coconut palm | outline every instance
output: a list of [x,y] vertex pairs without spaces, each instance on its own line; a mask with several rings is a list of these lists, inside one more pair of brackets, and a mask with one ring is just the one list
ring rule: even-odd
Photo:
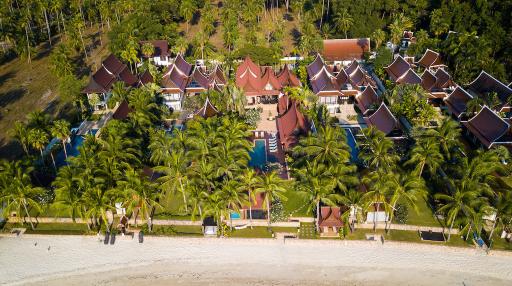
[[54,122],[52,127],[50,127],[51,135],[61,140],[66,160],[67,158],[66,141],[68,141],[70,137],[71,133],[70,128],[70,123],[65,120],[58,120]]
[[450,182],[451,186],[455,189],[453,194],[449,194],[439,193],[434,195],[435,198],[444,201],[438,211],[446,214],[446,222],[450,224],[448,238],[450,241],[451,233],[455,222],[460,216],[471,217],[475,217],[475,211],[474,207],[478,199],[479,192],[474,189],[474,184],[468,180],[463,180],[456,182]]
[[403,202],[414,209],[418,214],[419,210],[417,205],[417,201],[421,199],[425,199],[427,194],[425,185],[423,180],[419,177],[417,177],[410,173],[389,173],[386,177],[387,181],[387,187],[389,191],[390,197],[390,201],[391,209],[389,221],[391,223],[394,217],[394,212],[398,203],[399,202]]
[[186,23],[186,30],[188,33],[189,29],[189,23],[192,19],[196,10],[197,10],[197,7],[194,0],[186,0],[182,1],[179,7],[179,12],[181,16],[185,19]]
[[433,139],[427,138],[429,139],[417,140],[415,146],[412,148],[410,158],[404,165],[409,165],[416,166],[416,170],[420,179],[422,175],[425,166],[427,166],[431,175],[435,175],[436,171],[441,165],[445,161],[439,149],[439,142]]
[[389,197],[390,197],[388,185],[388,181],[387,176],[393,174],[385,171],[383,167],[374,171],[363,177],[362,181],[364,185],[368,187],[368,191],[364,194],[363,199],[366,203],[365,210],[370,210],[375,212],[373,216],[374,227],[374,231],[376,231],[377,225],[377,215],[381,210],[381,205],[386,214],[389,214],[391,211],[391,206],[389,202]]
[[314,160],[320,163],[328,165],[333,165],[342,162],[348,162],[350,158],[349,148],[347,144],[344,130],[340,128],[335,128],[328,126],[318,128],[317,134],[311,135],[300,140],[298,145],[293,149],[294,157],[301,158],[296,162],[300,165],[306,161],[310,161]]
[[332,178],[331,170],[324,165],[312,160],[312,162],[306,161],[305,166],[295,171],[297,180],[295,185],[297,190],[307,198],[306,202],[309,202],[308,211],[316,210],[317,218],[316,223],[317,231],[319,230],[320,208],[321,203],[331,206],[333,206],[341,199],[340,195],[335,194],[334,190],[336,186],[336,182]]
[[376,29],[372,34],[372,38],[375,42],[375,48],[379,48],[386,39],[386,33],[381,29]]
[[497,224],[502,227],[508,223],[509,224],[512,218],[512,192],[507,184],[507,189],[497,193],[496,196],[491,199],[491,204],[494,209],[495,218],[489,236],[491,240]]
[[254,169],[247,169],[244,173],[239,176],[239,180],[240,182],[239,187],[241,191],[247,192],[248,196],[249,216],[251,229],[253,228],[252,223],[252,208],[256,201],[256,194],[255,190],[260,187],[260,182]]
[[339,11],[338,11],[334,17],[335,26],[344,33],[345,37],[345,40],[348,36],[347,35],[348,30],[350,29],[354,22],[353,19],[346,8],[344,8]]
[[139,214],[146,219],[148,223],[148,227],[151,232],[152,226],[152,215],[154,212],[155,208],[163,208],[158,202],[160,197],[160,193],[157,188],[155,183],[151,182],[148,177],[138,172],[131,168],[126,171],[124,178],[118,182],[118,187],[125,196],[125,200],[128,204],[128,209],[135,213],[135,224],[137,227],[137,218]]
[[171,137],[166,134],[165,130],[156,130],[150,133],[150,143],[148,147],[151,153],[150,159],[153,164],[163,164],[164,161],[171,156],[173,143]]
[[41,158],[44,163],[43,150],[48,143],[48,136],[43,130],[37,129],[31,129],[29,132],[29,136],[30,144],[33,148],[39,151],[40,151]]
[[345,224],[349,224],[349,219],[353,212],[356,221],[362,221],[362,212],[366,204],[364,200],[363,192],[355,189],[347,189],[346,191],[342,191],[340,195],[339,202],[344,205],[348,207],[346,211],[341,215],[341,217]]
[[65,166],[59,169],[56,179],[52,184],[55,188],[55,194],[56,196],[52,207],[59,210],[66,210],[75,223],[77,217],[83,218],[84,210],[84,203],[82,199],[82,195],[84,191],[78,177],[82,175],[77,168],[73,168],[69,166]]
[[2,161],[0,168],[1,183],[0,186],[0,201],[4,206],[4,213],[6,217],[13,211],[16,211],[16,214],[20,216],[24,212],[28,218],[32,229],[34,228],[30,213],[30,209],[34,209],[37,211],[41,212],[42,208],[40,203],[37,198],[44,193],[44,189],[32,186],[30,175],[32,171],[32,167],[24,168],[21,161]]
[[154,54],[155,50],[154,45],[149,42],[147,42],[143,44],[141,48],[141,53],[147,58],[149,58]]
[[361,151],[359,156],[370,168],[375,169],[382,168],[386,170],[391,170],[396,167],[396,163],[399,159],[398,155],[394,154],[393,149],[393,143],[390,139],[386,137],[384,133],[372,126],[363,130],[365,137],[364,141],[360,145]]
[[107,212],[115,210],[115,203],[112,199],[112,196],[115,191],[114,190],[108,191],[102,190],[99,185],[86,190],[83,195],[83,199],[87,210],[84,214],[84,217],[88,220],[93,220],[93,227],[99,227],[100,223],[104,223],[107,228],[107,231],[110,231],[110,225],[108,221],[108,216]]
[[187,186],[188,182],[187,169],[189,166],[188,159],[185,154],[182,150],[176,150],[173,152],[169,154],[171,155],[165,157],[162,165],[155,167],[155,171],[159,172],[164,175],[157,180],[161,185],[162,190],[169,196],[178,192],[182,194],[185,211],[188,212],[187,199]]
[[24,151],[27,156],[29,155],[28,150],[28,148],[30,144],[30,131],[26,125],[20,121],[16,121],[12,130],[11,131],[12,136],[18,141],[19,141]]
[[258,187],[253,190],[257,193],[260,193],[264,195],[264,204],[267,210],[267,216],[268,224],[270,227],[271,217],[270,211],[271,203],[278,199],[282,201],[286,201],[287,197],[283,194],[287,191],[287,182],[279,177],[278,173],[275,171],[271,171],[273,172],[266,173],[258,177]]
[[452,152],[454,150],[461,147],[461,143],[460,138],[461,130],[459,126],[459,123],[455,121],[448,117],[446,117],[437,128],[429,129],[423,133],[424,136],[431,138],[435,141],[439,143],[440,148],[444,156],[447,160],[451,160]]
[[51,126],[51,120],[50,116],[42,111],[38,110],[28,113],[27,117],[28,123],[27,122],[27,127],[31,128],[40,129],[46,131],[48,130],[49,126]]
[[222,189],[217,192],[222,192],[222,197],[227,209],[229,213],[230,224],[230,228],[232,228],[232,220],[231,211],[236,213],[240,213],[240,207],[248,202],[249,202],[247,193],[241,191],[238,181],[234,180],[228,180],[223,182]]

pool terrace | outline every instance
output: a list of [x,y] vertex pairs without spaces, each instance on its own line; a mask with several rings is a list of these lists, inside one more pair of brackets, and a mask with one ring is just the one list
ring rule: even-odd
[[250,153],[251,158],[248,165],[260,171],[264,171],[266,163],[278,163],[282,166],[281,170],[280,175],[284,180],[289,178],[287,170],[287,166],[285,160],[285,153],[280,143],[278,134],[274,132],[277,144],[275,149],[271,149],[270,143],[273,139],[271,133],[264,131],[253,131],[250,139],[253,144],[253,149]]

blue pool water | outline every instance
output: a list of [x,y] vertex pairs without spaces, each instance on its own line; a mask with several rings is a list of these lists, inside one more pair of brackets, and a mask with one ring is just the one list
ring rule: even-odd
[[267,156],[266,151],[265,140],[255,140],[255,145],[252,150],[253,151],[249,152],[250,156],[249,166],[255,168],[263,169],[267,161]]
[[231,214],[230,212],[230,218],[233,219],[239,219],[241,218],[239,213],[232,212]]
[[[83,145],[85,138],[84,136],[76,135],[74,135],[71,140],[71,142],[66,144],[66,149],[68,157],[72,157],[76,156],[80,153],[79,152],[78,148]],[[64,152],[62,149],[62,151],[58,153],[55,159],[56,160],[56,164],[58,167],[66,165]],[[91,129],[90,134],[94,135],[97,133],[98,129]]]
[[352,161],[357,161],[358,159],[358,150],[355,138],[350,128],[344,128],[346,133],[347,143],[351,149],[351,157]]

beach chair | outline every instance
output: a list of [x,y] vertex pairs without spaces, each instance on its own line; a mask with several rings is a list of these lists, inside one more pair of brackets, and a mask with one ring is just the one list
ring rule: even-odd
[[114,233],[113,232],[110,236],[110,245],[114,245],[115,243],[116,238],[116,234]]
[[143,231],[140,231],[138,235],[138,239],[139,243],[143,243],[144,239],[144,235]]
[[111,233],[107,232],[106,231],[104,239],[104,243],[106,246],[109,242],[110,238],[110,234]]

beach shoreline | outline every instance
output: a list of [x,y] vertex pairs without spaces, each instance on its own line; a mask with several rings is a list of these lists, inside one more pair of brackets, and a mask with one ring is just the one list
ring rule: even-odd
[[20,237],[0,236],[0,284],[13,285],[135,285],[149,282],[153,285],[193,285],[201,283],[212,285],[302,285],[306,284],[329,285],[341,283],[352,285],[406,285],[412,282],[419,285],[429,285],[440,282],[444,285],[474,285],[484,283],[488,285],[505,285],[512,280],[512,253],[498,251],[487,254],[475,249],[393,242],[387,242],[383,245],[379,242],[328,240],[298,240],[252,239],[184,238],[147,236],[143,244],[127,238],[118,239],[114,245],[105,245],[95,236],[68,236],[24,235]]

